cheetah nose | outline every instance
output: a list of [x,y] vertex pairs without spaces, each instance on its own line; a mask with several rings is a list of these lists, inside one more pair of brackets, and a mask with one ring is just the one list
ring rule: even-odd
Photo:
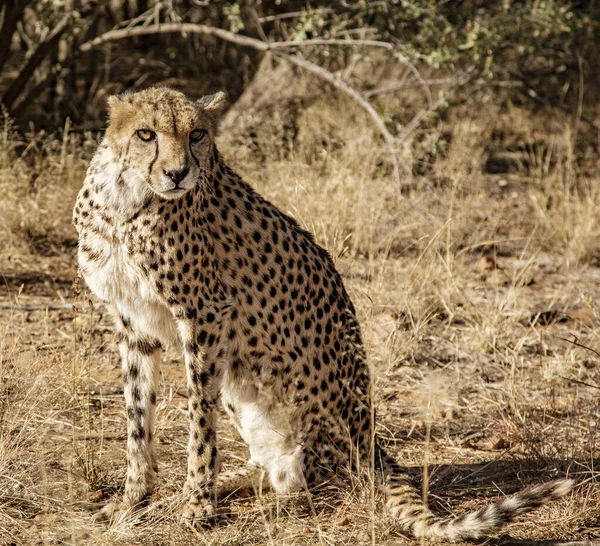
[[189,172],[189,166],[179,170],[165,170],[164,173],[167,177],[171,179],[175,184],[179,184],[186,176]]

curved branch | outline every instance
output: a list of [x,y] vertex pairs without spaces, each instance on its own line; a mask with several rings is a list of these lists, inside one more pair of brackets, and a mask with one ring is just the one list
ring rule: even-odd
[[442,79],[434,79],[418,81],[419,80],[413,80],[406,83],[402,83],[374,89],[364,92],[363,95],[368,98],[385,94],[389,94],[406,89],[418,87],[427,87],[438,86],[456,83],[457,78],[444,78]]
[[359,39],[352,39],[348,40],[344,39],[307,39],[309,40],[297,41],[274,42],[269,44],[269,49],[273,50],[278,49],[288,49],[298,47],[325,45],[361,46],[366,47],[372,47],[381,48],[392,51],[396,50],[392,43],[375,40]]
[[167,23],[146,26],[142,27],[138,26],[111,30],[81,45],[79,51],[86,52],[107,42],[125,39],[131,37],[168,33],[195,34],[211,35],[232,43],[253,48],[261,51],[285,49],[322,45],[358,46],[382,48],[391,51],[395,50],[394,44],[377,40],[315,39],[300,41],[267,42],[221,29],[201,24],[187,23]]
[[274,54],[278,57],[284,58],[289,62],[323,79],[355,100],[369,115],[373,120],[387,144],[392,159],[394,178],[400,190],[401,184],[399,166],[397,160],[395,149],[395,137],[388,130],[383,119],[379,116],[374,107],[353,88],[330,72],[316,64],[297,56],[275,51]]
[[389,50],[393,50],[394,46],[385,42],[370,40],[333,40],[318,39],[301,42],[281,42],[269,43],[253,38],[241,35],[225,30],[200,24],[182,23],[170,23],[166,24],[111,30],[83,44],[79,48],[81,52],[86,52],[105,43],[137,36],[150,35],[168,33],[197,34],[210,35],[241,46],[248,47],[264,52],[271,51],[276,55],[326,81],[349,96],[367,112],[374,122],[384,139],[390,152],[393,168],[394,178],[400,189],[400,174],[394,145],[396,139],[388,130],[384,121],[371,104],[356,90],[330,72],[316,64],[297,56],[282,52],[281,49],[287,49],[300,46],[321,45],[348,45],[382,47]]
[[211,35],[226,41],[242,46],[250,47],[262,51],[267,51],[270,45],[257,39],[241,35],[225,30],[201,24],[185,23],[168,23],[166,24],[158,24],[141,27],[126,28],[109,31],[81,45],[79,49],[82,52],[87,52],[105,43],[139,36],[171,33]]

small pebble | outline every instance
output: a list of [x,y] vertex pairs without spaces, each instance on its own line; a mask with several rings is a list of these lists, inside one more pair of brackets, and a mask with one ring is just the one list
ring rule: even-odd
[[98,490],[91,493],[90,493],[88,497],[89,501],[94,502],[99,502],[103,499],[104,495],[102,490]]

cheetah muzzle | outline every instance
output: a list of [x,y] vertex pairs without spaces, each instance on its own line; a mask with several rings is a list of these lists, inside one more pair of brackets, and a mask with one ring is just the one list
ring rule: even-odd
[[[127,414],[127,473],[123,503],[131,508],[143,502],[152,491],[157,465],[152,436],[161,348],[169,343],[183,352],[187,376],[190,431],[184,517],[194,524],[214,514],[217,493],[233,489],[261,471],[274,491],[282,495],[321,483],[335,473],[342,473],[356,463],[352,452],[369,461],[374,449],[378,471],[387,496],[387,508],[405,530],[417,536],[455,540],[485,536],[517,516],[568,493],[573,483],[565,479],[535,486],[464,516],[441,521],[428,510],[410,479],[372,437],[370,377],[354,307],[327,252],[295,221],[259,195],[225,164],[214,143],[219,117],[226,101],[222,92],[193,102],[181,93],[163,87],[109,98],[109,129],[92,160],[74,209],[74,222],[79,234],[78,266],[90,289],[107,305],[115,321],[121,356]],[[216,416],[219,399],[251,452],[248,468],[219,476]]]

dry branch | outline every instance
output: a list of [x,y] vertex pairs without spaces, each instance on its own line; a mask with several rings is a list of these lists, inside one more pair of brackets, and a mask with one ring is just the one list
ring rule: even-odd
[[360,39],[307,39],[309,40],[297,41],[274,42],[269,44],[269,49],[273,50],[278,49],[289,49],[301,47],[324,45],[331,46],[331,45],[356,46],[382,48],[393,52],[395,49],[394,45],[388,42],[374,40]]
[[221,29],[205,25],[188,23],[166,23],[168,24],[152,25],[141,27],[137,27],[114,30],[109,31],[83,44],[79,48],[81,52],[87,52],[94,48],[111,41],[116,41],[139,36],[172,33],[210,35],[241,46],[250,47],[262,51],[267,51],[269,48],[269,44],[253,38],[240,35]]
[[[307,15],[307,11],[297,11],[295,12],[290,12],[274,15],[261,17],[259,20],[260,23],[276,21],[292,18],[302,17]],[[334,11],[330,8],[317,8],[319,9],[309,10],[312,15],[321,14],[331,13]]]
[[336,45],[374,47],[381,47],[393,52],[394,46],[390,43],[372,40],[355,40],[323,39],[307,40],[303,42],[280,42],[270,43],[206,25],[186,23],[171,23],[167,24],[128,28],[109,31],[81,45],[80,52],[87,52],[105,43],[138,36],[168,33],[195,34],[209,35],[245,47],[249,47],[264,52],[271,51],[278,56],[326,81],[349,96],[363,108],[373,120],[385,140],[390,153],[393,166],[393,175],[399,189],[401,188],[400,174],[395,149],[395,138],[388,130],[384,121],[374,108],[359,92],[327,70],[318,65],[296,55],[285,53],[280,50],[295,48],[299,46],[324,45]]
[[0,302],[0,309],[15,310],[28,312],[42,310],[40,311],[53,310],[72,310],[74,303],[66,303],[58,305],[56,304],[47,305],[41,304],[17,304],[5,302]]
[[410,81],[406,83],[402,83],[374,89],[364,92],[363,95],[368,98],[375,96],[393,93],[411,88],[420,87],[429,87],[441,85],[455,84],[458,80],[455,78],[443,78],[441,79],[435,79],[416,81]]

